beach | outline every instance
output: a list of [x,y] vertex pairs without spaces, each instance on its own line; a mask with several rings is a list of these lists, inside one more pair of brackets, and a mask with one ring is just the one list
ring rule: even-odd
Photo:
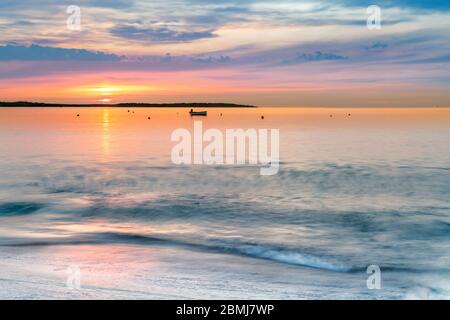
[[[2,250],[3,270],[1,285],[2,299],[168,299],[274,299],[351,299],[358,295],[361,299],[388,298],[402,298],[402,292],[394,288],[385,288],[383,296],[378,292],[366,290],[364,273],[344,274],[338,277],[332,272],[265,261],[213,253],[188,251],[178,248],[162,247],[147,247],[128,245],[102,246],[83,245],[75,246],[42,247],[31,250],[24,248],[16,248],[9,250]],[[71,289],[67,287],[67,268],[75,264],[81,268],[81,289]]]

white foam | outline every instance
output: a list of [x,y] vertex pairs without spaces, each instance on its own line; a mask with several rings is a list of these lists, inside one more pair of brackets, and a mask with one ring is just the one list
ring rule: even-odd
[[296,252],[280,250],[276,250],[259,246],[242,246],[237,248],[241,252],[248,255],[290,264],[303,266],[327,270],[337,272],[347,272],[351,270],[351,268],[338,263],[331,263],[320,258],[310,255],[303,254]]

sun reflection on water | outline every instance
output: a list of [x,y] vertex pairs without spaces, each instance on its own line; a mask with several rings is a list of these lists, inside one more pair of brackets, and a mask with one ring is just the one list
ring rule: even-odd
[[102,150],[104,155],[109,155],[110,151],[110,116],[109,109],[103,109],[102,116],[102,129],[103,127],[102,136]]

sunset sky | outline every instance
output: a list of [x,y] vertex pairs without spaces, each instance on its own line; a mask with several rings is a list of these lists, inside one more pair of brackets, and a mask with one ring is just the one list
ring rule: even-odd
[[[165,102],[228,102],[272,106],[421,107],[450,106],[450,0],[429,1],[421,0],[380,1],[340,0],[335,1],[205,0],[68,0],[0,0],[0,101],[14,101],[18,100],[72,103]],[[368,5],[379,5],[382,10],[382,30],[369,30],[366,25]],[[68,30],[66,22],[70,15],[66,12],[69,4],[81,7],[81,30]]]

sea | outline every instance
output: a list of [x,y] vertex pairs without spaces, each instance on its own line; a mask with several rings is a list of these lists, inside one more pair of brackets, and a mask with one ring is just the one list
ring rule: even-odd
[[[209,108],[207,117],[191,117],[187,108],[117,108],[104,106],[76,108],[0,108],[0,299],[356,299],[450,299],[450,108]],[[171,156],[175,143],[171,137],[176,129],[193,130],[195,122],[201,122],[204,129],[215,129],[224,132],[228,129],[279,130],[279,171],[272,175],[261,175],[261,165],[244,163],[232,165],[198,163],[194,164],[175,164]]]

